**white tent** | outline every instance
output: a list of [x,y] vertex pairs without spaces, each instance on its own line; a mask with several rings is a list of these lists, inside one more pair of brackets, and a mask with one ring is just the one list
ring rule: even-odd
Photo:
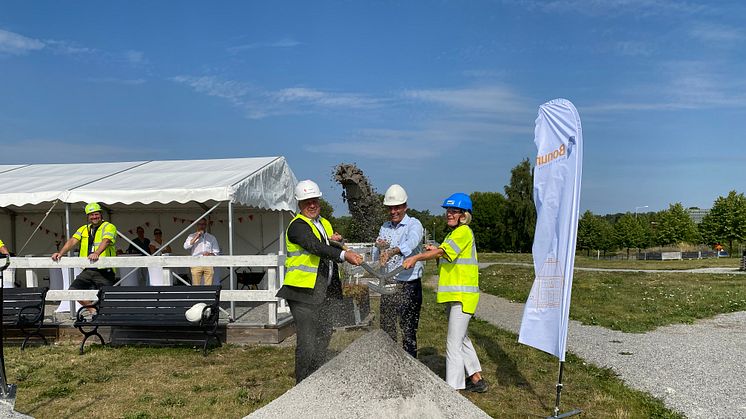
[[[236,297],[231,300],[231,315],[235,317],[234,301],[269,301],[269,323],[275,324],[277,306],[274,294],[283,277],[279,255],[284,253],[283,232],[296,207],[293,190],[297,180],[283,156],[224,159],[55,164],[0,165],[0,237],[12,251],[22,256],[45,256],[55,252],[79,226],[87,222],[83,209],[86,202],[99,202],[105,209],[104,218],[116,225],[120,234],[132,238],[137,226],[142,226],[150,239],[155,228],[162,229],[166,241],[172,238],[173,255],[188,255],[183,246],[186,231],[203,216],[209,220],[210,232],[217,237],[223,255],[275,255],[271,266],[263,262],[258,265],[268,267],[266,295]],[[26,271],[27,283],[35,283],[33,268],[54,268],[48,258],[15,258]],[[229,269],[229,288],[234,291],[236,284],[233,269]],[[129,246],[127,240],[122,239],[117,241],[117,249],[124,250]],[[237,260],[229,259],[224,266],[236,266],[244,260],[237,256]],[[156,264],[163,264],[163,258],[154,258]]]
[[[86,202],[100,202],[107,210],[106,219],[113,222],[125,234],[139,224],[146,228],[146,235],[152,237],[148,228],[158,227],[164,230],[165,237],[176,234],[210,208],[225,202],[230,217],[222,209],[211,213],[213,233],[220,239],[232,241],[228,226],[237,219],[248,222],[235,232],[239,235],[239,253],[248,254],[263,253],[269,249],[264,239],[266,221],[270,227],[271,242],[277,243],[276,219],[282,222],[297,208],[292,192],[297,180],[283,157],[259,157],[254,158],[58,164],[0,165],[0,207],[6,216],[0,218],[0,236],[14,251],[19,252],[28,238],[37,230],[33,240],[25,246],[23,254],[48,254],[54,251],[55,242],[69,237],[68,227],[74,228],[86,222],[82,210]],[[235,208],[244,212],[234,218],[232,212]],[[182,243],[174,242],[176,248]]]

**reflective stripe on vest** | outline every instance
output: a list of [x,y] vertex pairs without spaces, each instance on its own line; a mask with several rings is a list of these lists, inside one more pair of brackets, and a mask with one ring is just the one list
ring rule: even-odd
[[[285,262],[286,272],[284,282],[286,285],[304,288],[314,288],[320,262],[320,257],[308,252],[299,245],[290,241],[286,232],[285,238],[286,242],[287,256]],[[323,241],[322,236],[312,220],[298,213],[293,219],[289,225],[296,221],[296,219],[300,219],[307,223],[318,240]],[[334,234],[331,224],[321,216],[319,220],[323,227],[328,238]]]
[[[93,243],[94,249],[98,249],[104,238],[108,238],[111,240],[110,244],[100,255],[100,257],[111,257],[116,256],[116,250],[113,243],[114,235],[110,232],[105,232],[107,227],[112,224],[104,221],[97,229],[93,239]],[[78,230],[85,232],[81,235],[79,257],[87,257],[89,253],[89,245],[88,241],[90,240],[89,233],[90,230],[89,225],[87,225]]]
[[[99,256],[100,258],[109,257],[116,257],[116,249],[114,244],[115,236],[113,233],[105,231],[107,227],[111,226],[116,229],[114,225],[108,222],[104,221],[97,229],[93,239],[93,245],[94,249],[98,249],[104,238],[108,238],[111,242]],[[89,255],[90,225],[85,225],[78,230],[77,234],[82,231],[80,243],[79,257],[86,257]],[[111,269],[115,271],[117,269]]]
[[[437,302],[440,303],[457,301],[462,303],[462,309],[465,313],[474,314],[479,300],[478,271],[478,265],[477,252],[473,233],[468,226],[462,225],[453,230],[444,240],[443,245],[447,246],[458,255],[449,262],[446,258],[441,259],[439,283],[437,290]],[[471,241],[471,245],[463,250],[456,240],[463,245]]]

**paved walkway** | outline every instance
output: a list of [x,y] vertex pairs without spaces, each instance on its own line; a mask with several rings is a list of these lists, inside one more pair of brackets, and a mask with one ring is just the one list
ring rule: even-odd
[[[666,406],[683,413],[690,418],[727,418],[746,417],[746,312],[737,312],[718,316],[689,325],[675,325],[662,327],[644,334],[634,334],[615,331],[598,326],[585,326],[576,321],[570,321],[567,350],[598,366],[612,368],[628,386],[647,392],[663,400]],[[518,333],[523,311],[523,304],[510,302],[502,298],[483,293],[476,313],[477,317],[503,329]]]

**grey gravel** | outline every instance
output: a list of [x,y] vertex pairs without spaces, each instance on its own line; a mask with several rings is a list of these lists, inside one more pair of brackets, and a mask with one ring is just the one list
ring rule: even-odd
[[381,330],[374,330],[362,336],[309,377],[266,406],[250,414],[247,418],[400,418],[404,419],[425,418],[489,418],[489,416],[447,384],[423,364],[408,355]]
[[[644,269],[622,268],[603,268],[581,267],[574,267],[574,271],[588,271],[611,272],[633,272],[656,273],[698,273],[721,274],[731,274],[744,275],[746,272],[736,268],[715,267],[707,268],[681,269]],[[515,262],[487,262],[478,264],[480,269],[493,265],[506,265],[530,267],[535,266],[531,263]]]
[[15,411],[6,405],[0,405],[0,418],[5,419],[33,419],[33,417]]
[[[630,387],[647,392],[662,400],[667,407],[680,412],[691,418],[729,418],[746,417],[746,334],[746,312],[737,312],[718,316],[689,325],[675,325],[662,327],[644,334],[633,334],[610,330],[599,326],[585,326],[576,321],[570,321],[568,339],[568,350],[589,362],[601,367],[610,367]],[[483,293],[475,316],[498,327],[518,333],[524,305]],[[572,392],[572,387],[565,387],[564,392]],[[592,417],[592,412],[585,412]]]

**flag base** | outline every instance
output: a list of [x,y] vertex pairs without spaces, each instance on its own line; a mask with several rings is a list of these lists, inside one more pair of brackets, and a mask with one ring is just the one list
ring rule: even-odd
[[570,410],[572,411],[559,414],[551,415],[553,416],[549,416],[545,419],[552,419],[565,418],[581,414],[583,410],[577,409]]

